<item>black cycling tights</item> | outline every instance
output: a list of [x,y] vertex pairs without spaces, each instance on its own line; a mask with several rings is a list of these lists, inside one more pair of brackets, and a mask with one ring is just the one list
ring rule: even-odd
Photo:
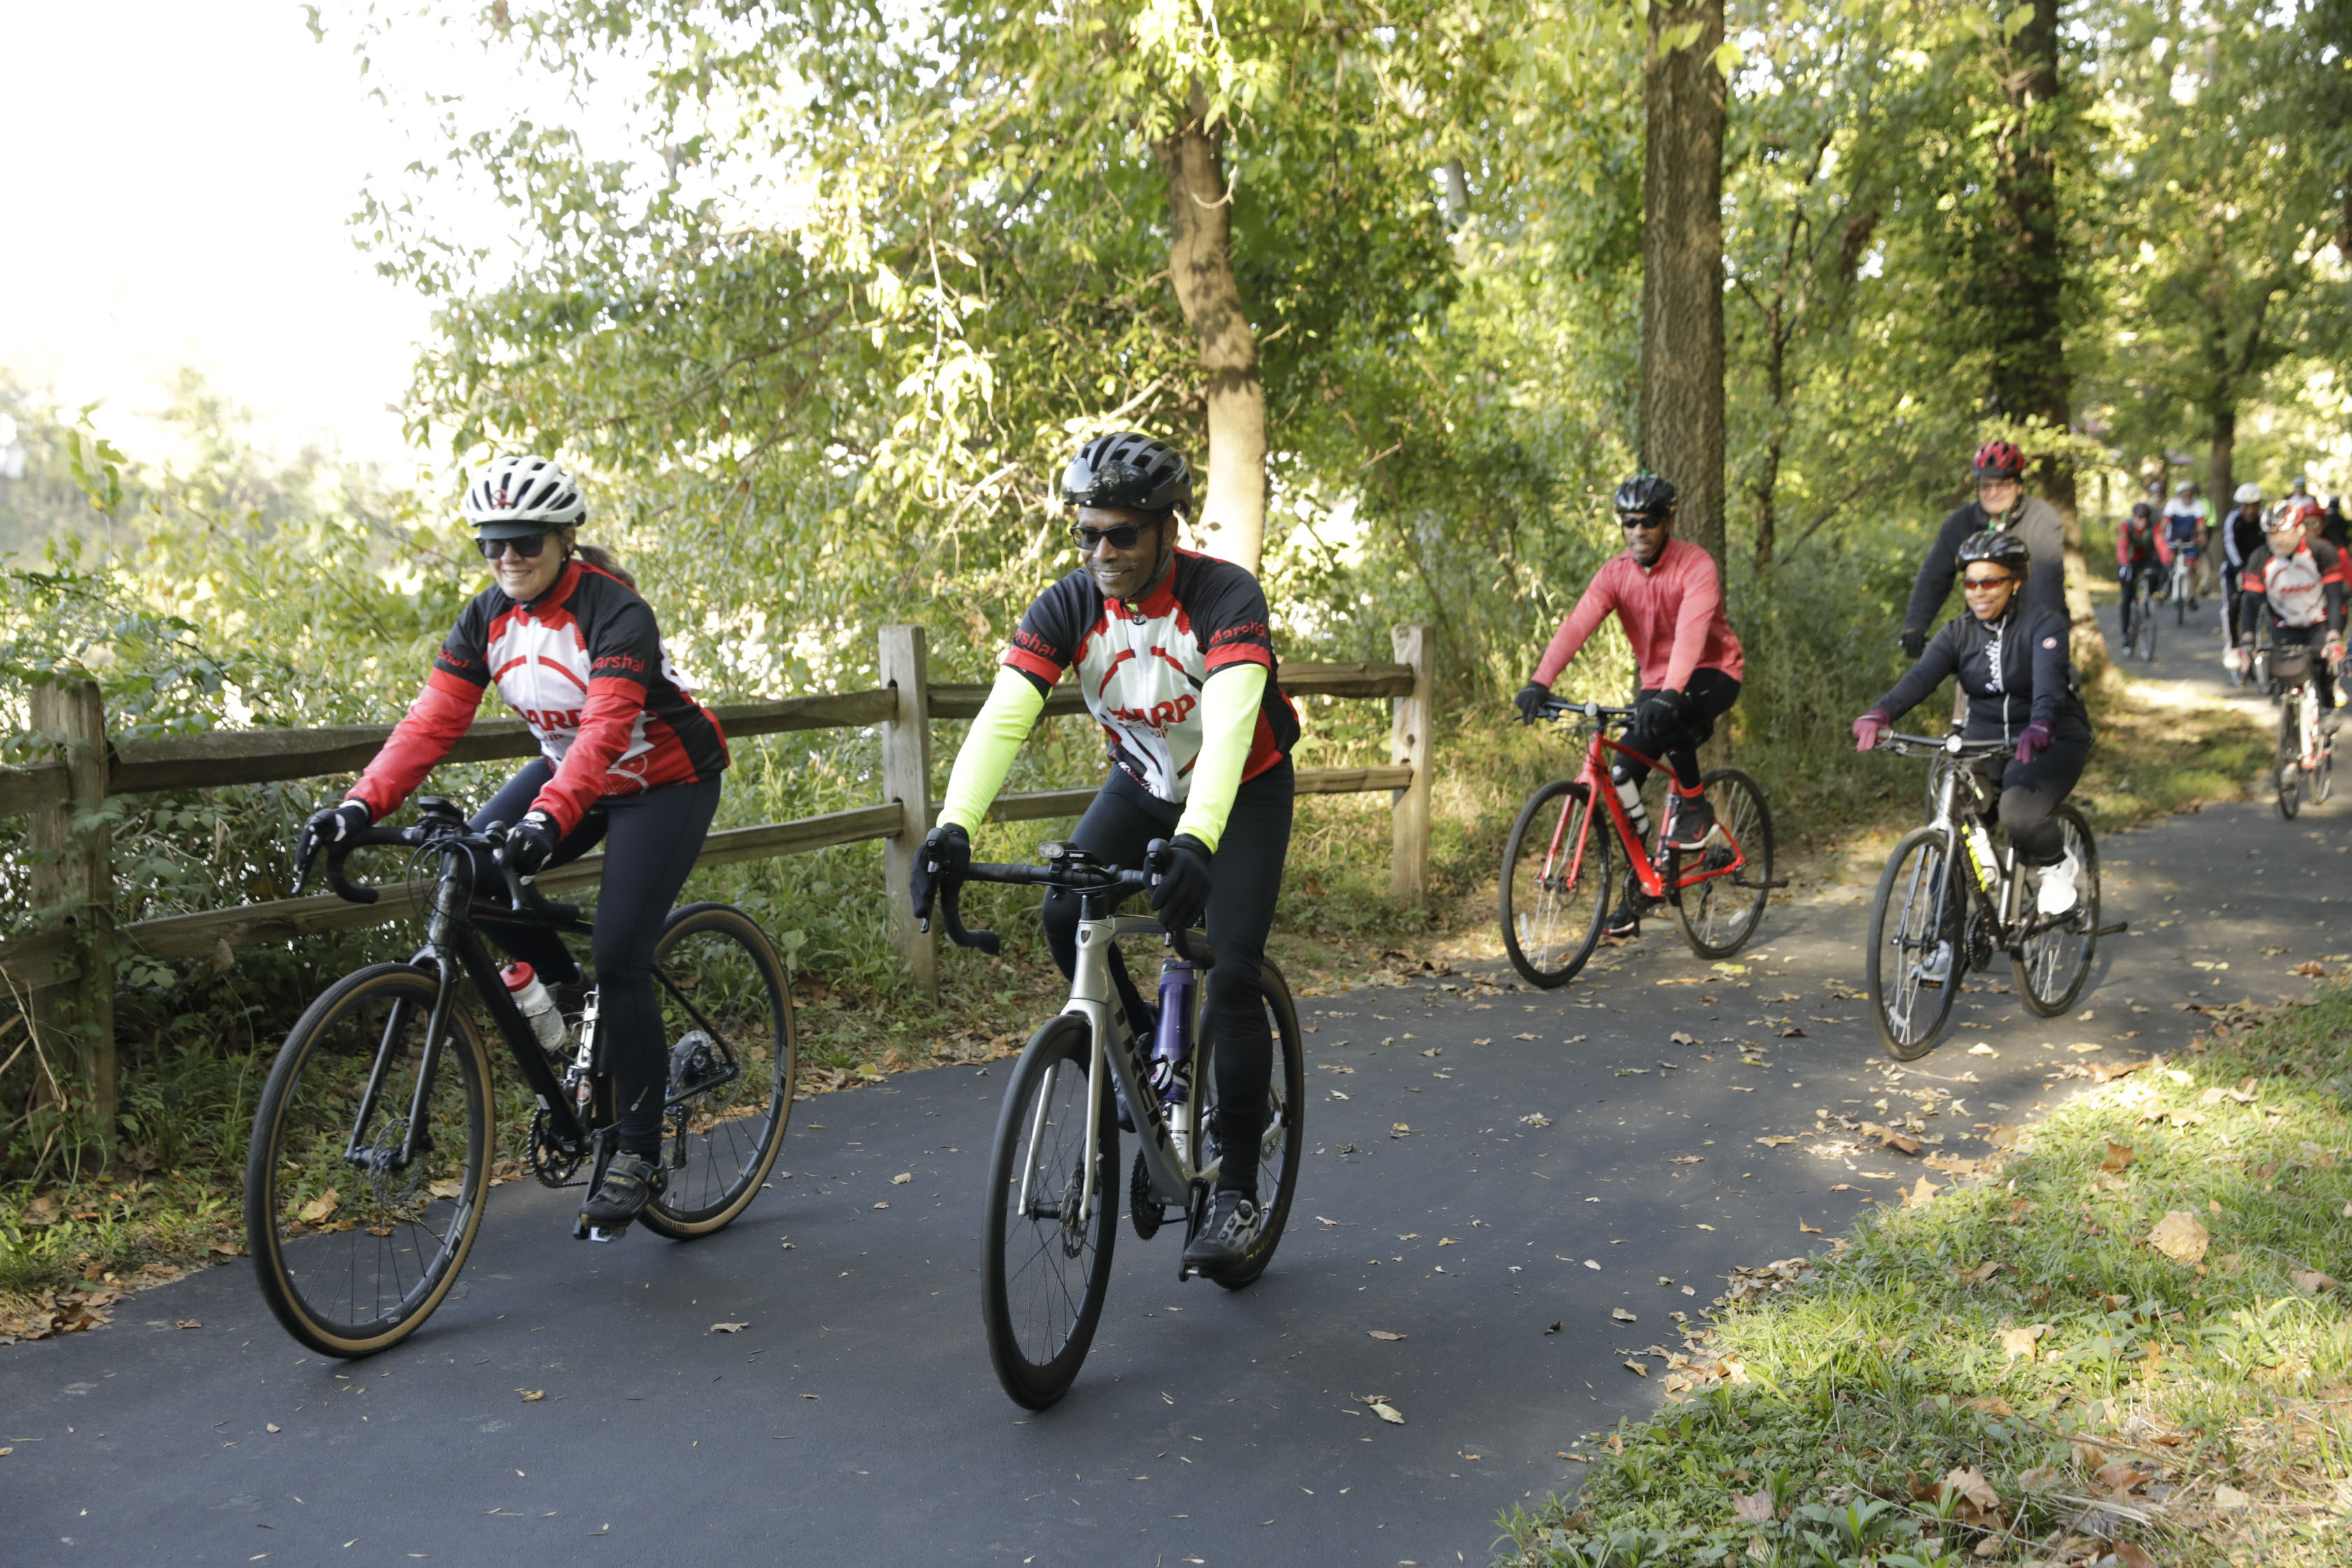
[[2026,862],[2045,867],[2063,858],[2063,830],[2053,815],[2080,778],[2087,761],[2092,741],[2087,732],[2078,733],[2065,729],[2029,763],[1998,754],[1982,764],[1983,776],[1999,780],[1998,818],[2016,853]]
[[[1622,737],[1622,743],[1641,756],[1664,760],[1685,792],[1696,792],[1703,783],[1696,750],[1712,737],[1716,722],[1735,705],[1742,683],[1719,668],[1695,669],[1684,691],[1689,706],[1688,719],[1680,726],[1669,729],[1639,723]],[[1620,754],[1612,764],[1612,778],[1640,786],[1651,769]],[[1656,689],[1643,689],[1635,699],[1637,703],[1656,694]]]
[[[1204,924],[1215,961],[1207,977],[1202,1028],[1216,1042],[1213,1061],[1218,1109],[1215,1129],[1222,1152],[1219,1187],[1254,1193],[1268,1105],[1272,1053],[1271,1033],[1259,990],[1259,968],[1273,920],[1292,826],[1296,772],[1287,759],[1241,785],[1213,862]],[[1171,837],[1184,807],[1157,799],[1123,772],[1115,770],[1070,837],[1088,855],[1119,867],[1139,867],[1150,839]],[[1075,972],[1079,900],[1058,888],[1047,893],[1042,912],[1052,955],[1066,976]],[[1112,977],[1131,1023],[1150,1017],[1116,948],[1110,952]]]
[[[652,976],[656,944],[670,910],[694,865],[719,801],[720,781],[716,779],[659,786],[641,795],[606,797],[560,843],[549,864],[569,863],[604,841],[605,851],[591,949],[599,987],[599,1027],[619,1110],[618,1142],[623,1150],[652,1157],[661,1147],[661,1114],[667,1089],[668,1047]],[[550,984],[579,981],[577,966],[556,933],[538,929],[485,930],[501,948],[536,969]],[[527,764],[472,820],[477,831],[490,821],[515,822],[525,814],[553,772],[542,758]],[[504,880],[494,868],[478,867],[477,889],[504,902]]]

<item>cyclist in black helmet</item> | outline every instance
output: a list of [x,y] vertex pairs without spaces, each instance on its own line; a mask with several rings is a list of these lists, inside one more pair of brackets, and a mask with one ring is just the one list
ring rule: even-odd
[[1999,817],[2020,858],[2040,868],[2037,907],[2044,916],[2061,915],[2074,908],[2081,868],[2064,846],[2063,831],[2052,815],[2082,774],[2094,737],[2086,712],[2071,682],[2068,657],[2069,620],[2063,611],[2029,605],[2023,596],[2033,557],[2017,534],[2002,531],[1971,536],[1957,551],[1968,613],[1946,624],[1895,687],[1852,724],[1857,750],[1868,751],[1895,721],[1927,697],[1948,677],[1955,677],[1968,701],[1967,740],[2000,740],[2014,748],[2005,758],[1998,753],[1982,765],[2000,775]]
[[1977,495],[1947,516],[1916,575],[1900,638],[1906,655],[1916,660],[1927,645],[1929,631],[1949,595],[1959,563],[1957,552],[1965,540],[1991,532],[2006,531],[2017,534],[2031,552],[2035,565],[2022,590],[2027,605],[2064,613],[2063,531],[2060,517],[2048,501],[2024,493],[2025,457],[2013,443],[1996,439],[1980,445],[1973,459]]
[[[1255,577],[1237,564],[1179,548],[1176,527],[1192,502],[1191,467],[1171,446],[1129,431],[1089,440],[1068,463],[1060,486],[1082,564],[1034,600],[1010,639],[993,688],[956,759],[936,827],[917,857],[910,887],[918,914],[928,916],[940,875],[971,861],[971,841],[1055,683],[1073,674],[1108,740],[1108,779],[1070,837],[1078,848],[1110,864],[1139,866],[1154,838],[1170,842],[1150,900],[1164,927],[1180,931],[1204,921],[1215,958],[1208,975],[1205,1027],[1214,1030],[1220,1177],[1211,1213],[1185,1250],[1184,1261],[1212,1278],[1246,1254],[1261,1220],[1255,1196],[1269,1095],[1272,1045],[1257,979],[1290,838],[1296,784],[1289,753],[1299,731],[1296,712],[1279,687],[1266,602]],[[1042,910],[1048,942],[1066,976],[1075,969],[1078,900],[1055,889]],[[1113,950],[1112,972],[1129,1026],[1149,1035],[1153,1016]]]

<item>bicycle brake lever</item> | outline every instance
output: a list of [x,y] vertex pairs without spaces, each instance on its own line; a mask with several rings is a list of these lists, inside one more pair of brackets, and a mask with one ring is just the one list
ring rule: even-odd
[[359,886],[350,882],[344,874],[343,864],[352,845],[329,846],[326,857],[326,875],[330,888],[337,896],[347,901],[362,905],[374,904],[380,896],[375,889]]

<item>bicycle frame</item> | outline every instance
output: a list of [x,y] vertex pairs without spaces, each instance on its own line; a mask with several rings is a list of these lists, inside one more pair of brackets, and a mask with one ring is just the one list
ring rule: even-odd
[[[1605,751],[1612,751],[1654,770],[1661,764],[1601,732],[1597,704],[1580,710],[1593,721],[1578,782],[1586,787],[1591,799],[1603,804],[1643,894],[1654,900],[1664,900],[1704,880],[1735,874],[1748,865],[1746,855],[1727,824],[1718,823],[1718,829],[1734,852],[1730,864],[1712,868],[1697,868],[1679,876],[1670,890],[1649,850],[1643,846],[1605,766]],[[1581,874],[1584,845],[1580,838],[1562,879],[1571,884]],[[1558,835],[1566,830],[1567,814],[1563,814],[1547,857],[1547,868],[1557,864],[1562,849]]]
[[2021,905],[2024,881],[2015,874],[2015,849],[2005,838],[1996,843],[1977,815],[1992,803],[1994,793],[1971,763],[1998,753],[2003,747],[1960,742],[1957,730],[1942,741],[1930,737],[1888,733],[1880,742],[1884,748],[1904,755],[1915,748],[1933,750],[1944,763],[1937,772],[1937,804],[1933,820],[1951,842],[1948,863],[1964,863],[1969,869],[1964,882],[1980,910],[1992,919],[1996,947],[2014,952],[2032,938],[2063,924],[2072,915],[2023,919]]

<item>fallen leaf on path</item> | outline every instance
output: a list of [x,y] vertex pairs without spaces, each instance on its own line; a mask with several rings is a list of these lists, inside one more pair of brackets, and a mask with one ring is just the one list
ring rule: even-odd
[[1801,1026],[1789,1026],[1775,1030],[1777,1037],[1785,1038],[1806,1037],[1806,1032]]
[[1523,1041],[1535,1041],[1540,1037],[1535,1033],[1519,1033],[1513,1035],[1512,1038]]
[[1543,1331],[1545,1335],[1557,1334],[1562,1327],[1562,1322],[1555,1321]]
[[1769,1487],[1750,1494],[1735,1494],[1733,1498],[1735,1523],[1758,1524],[1770,1522],[1776,1515]]
[[2210,1243],[2210,1233],[2205,1226],[2187,1211],[2168,1211],[2152,1229],[2146,1240],[2167,1256],[2187,1267],[2201,1262]]
[[913,1179],[911,1173],[902,1173],[893,1176],[890,1180],[892,1184],[909,1184]]
[[176,1321],[176,1328],[180,1330],[199,1330],[203,1328],[203,1323],[199,1319]]
[[1412,1131],[1407,1123],[1400,1121],[1391,1125],[1391,1134],[1392,1139],[1402,1138],[1410,1134]]
[[1441,1247],[1460,1245],[1455,1238],[1445,1237],[1441,1237],[1437,1245]]
[[1791,1136],[1781,1135],[1759,1137],[1755,1140],[1757,1143],[1769,1147],[1779,1147],[1794,1143],[1797,1140]]
[[545,1390],[532,1390],[517,1388],[516,1392],[521,1395],[524,1402],[540,1402],[545,1400]]
[[1704,1156],[1695,1155],[1685,1155],[1672,1158],[1668,1163],[1677,1164],[1694,1164],[1704,1163]]
[[[1437,1058],[1441,1053],[1442,1047],[1429,1047],[1423,1050],[1420,1054],[1425,1058]],[[1519,1037],[1532,1038],[1532,1036]]]
[[1540,1111],[1518,1118],[1522,1124],[1539,1129],[1552,1124],[1552,1119]]
[[1711,1232],[1717,1228],[1709,1224],[1702,1223],[1696,1224],[1696,1228]]
[[1824,1233],[1821,1227],[1813,1226],[1801,1217],[1798,1223],[1801,1233],[1820,1235]]
[[887,1210],[890,1206],[888,1202],[877,1202],[872,1205],[875,1210]]
[[2136,1162],[2137,1157],[2135,1150],[2130,1146],[2110,1142],[2106,1145],[2106,1153],[2101,1163],[2101,1170],[2110,1173],[2119,1173]]
[[1999,1341],[2008,1360],[2024,1359],[2030,1362],[2036,1358],[2037,1341],[2049,1331],[2051,1325],[2044,1323],[2035,1323],[2021,1328],[2005,1328],[1998,1331]]
[[1904,1195],[1904,1206],[1925,1206],[1941,1189],[1931,1183],[1927,1176],[1923,1175],[1918,1178],[1916,1184]]
[[1678,1045],[1696,1046],[1703,1044],[1701,1039],[1684,1031],[1675,1031],[1670,1035],[1670,1043]]
[[2101,1044],[2087,1042],[2074,1042],[2068,1048],[2074,1053],[2095,1053],[2105,1048]]
[[1611,1317],[1617,1321],[1631,1323],[1638,1321],[1636,1314],[1622,1307],[1615,1307],[1611,1310]]
[[1968,1054],[1974,1056],[1982,1056],[1998,1058],[2000,1053],[1984,1042],[1979,1042],[1969,1047]]
[[2324,966],[2316,962],[2307,961],[2295,966],[2292,972],[2297,974],[2314,978],[2323,978],[2327,973]]
[[722,1321],[711,1324],[709,1331],[734,1334],[751,1325],[747,1321],[731,1322]]
[[303,1223],[315,1224],[322,1222],[335,1212],[341,1202],[339,1191],[331,1188],[298,1210],[298,1216]]
[[266,1424],[266,1431],[271,1434],[280,1433],[282,1429],[277,1423]]
[[1628,1370],[1644,1378],[1650,1376],[1650,1370],[1644,1363],[1629,1360],[1621,1363]]
[[1382,1342],[1399,1342],[1407,1338],[1403,1334],[1380,1330],[1367,1330],[1369,1336]]
[[1383,1401],[1375,1399],[1367,1403],[1371,1413],[1385,1422],[1396,1425],[1405,1425],[1405,1418],[1398,1409]]

